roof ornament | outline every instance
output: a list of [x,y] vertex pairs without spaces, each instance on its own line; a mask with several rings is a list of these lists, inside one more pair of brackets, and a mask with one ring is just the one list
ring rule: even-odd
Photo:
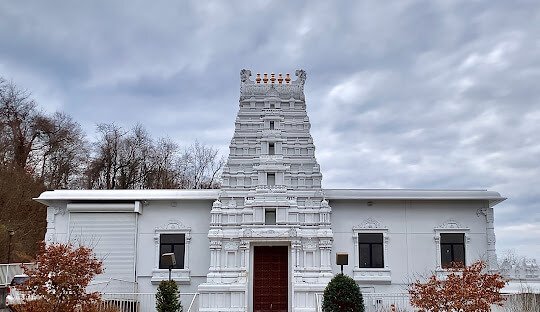
[[251,71],[247,69],[242,69],[240,72],[241,82],[244,83],[248,82],[250,79],[251,75]]
[[297,82],[299,84],[304,85],[305,81],[306,81],[307,77],[306,71],[302,69],[295,71],[295,75],[298,77]]

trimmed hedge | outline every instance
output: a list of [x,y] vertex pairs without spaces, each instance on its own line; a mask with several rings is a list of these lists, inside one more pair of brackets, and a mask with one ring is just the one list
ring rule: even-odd
[[337,274],[330,282],[325,289],[323,296],[323,312],[364,312],[364,307],[363,298],[359,288],[355,281],[350,277],[343,274]]

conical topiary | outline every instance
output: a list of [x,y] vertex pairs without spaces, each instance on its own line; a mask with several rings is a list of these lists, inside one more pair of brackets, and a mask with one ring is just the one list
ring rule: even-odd
[[352,278],[342,274],[337,274],[330,282],[325,289],[323,296],[323,312],[364,312],[364,307],[362,295],[358,286]]
[[156,308],[157,312],[181,312],[183,311],[179,297],[178,288],[177,284],[173,281],[161,281],[158,287],[156,295]]

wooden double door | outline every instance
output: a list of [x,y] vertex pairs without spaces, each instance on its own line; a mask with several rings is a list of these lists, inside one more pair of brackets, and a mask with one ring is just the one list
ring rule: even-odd
[[253,298],[254,312],[260,312],[273,311],[286,312],[288,309],[288,288],[289,284],[288,267],[288,246],[254,246],[253,290]]

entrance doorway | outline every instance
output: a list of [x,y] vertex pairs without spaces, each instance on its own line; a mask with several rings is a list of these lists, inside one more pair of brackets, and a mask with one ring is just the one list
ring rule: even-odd
[[254,246],[254,260],[253,283],[253,312],[260,312],[273,311],[286,312],[288,309],[288,286],[289,282],[288,273],[288,246]]

